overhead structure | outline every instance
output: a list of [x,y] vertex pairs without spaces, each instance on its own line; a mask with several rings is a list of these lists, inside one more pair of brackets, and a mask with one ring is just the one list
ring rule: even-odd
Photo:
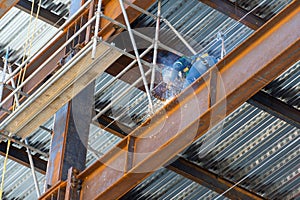
[[238,21],[239,21],[247,26],[252,29],[256,30],[262,26],[266,21],[263,19],[253,14],[254,11],[255,13],[255,8],[252,13],[251,11],[250,13],[246,10],[242,8],[238,5],[237,6],[238,2],[233,3],[233,2],[226,0],[227,1],[221,0],[198,0],[201,2],[213,8]]
[[[155,75],[153,65],[142,59],[152,48],[156,52],[152,56],[157,57],[158,46],[177,55],[183,54],[159,41],[157,31],[154,39],[136,30],[131,30],[131,24],[142,12],[157,19],[157,27],[161,26],[158,18],[145,10],[156,1],[126,1],[122,10],[117,0],[104,1],[101,13],[100,31],[92,38],[90,33],[97,19],[92,14],[97,2],[89,0],[85,2],[76,14],[59,27],[60,33],[39,53],[29,60],[27,67],[29,72],[23,83],[16,88],[6,86],[3,96],[0,128],[4,134],[12,133],[21,138],[27,137],[47,120],[66,103],[71,100],[103,72],[119,72],[114,79],[121,79],[126,70],[138,63],[141,77],[127,81],[130,85],[124,91],[120,90],[109,102],[104,104],[96,113],[93,121],[101,122],[99,126],[123,139],[103,156],[92,149],[88,144],[87,148],[98,160],[82,172],[74,168],[52,173],[63,173],[64,179],[56,179],[49,184],[48,189],[39,199],[61,198],[68,199],[116,199],[120,198],[162,166],[186,177],[220,194],[228,198],[255,199],[265,199],[263,195],[254,192],[240,183],[254,172],[250,172],[239,180],[233,181],[198,165],[178,154],[203,135],[217,125],[246,101],[299,129],[298,110],[262,91],[264,87],[299,60],[299,41],[300,1],[294,1],[272,19],[268,21],[237,6],[230,1],[201,1],[257,31],[221,60],[200,78],[172,100],[162,107],[153,115],[149,112],[147,120],[133,130],[124,124],[119,124],[120,116],[113,119],[106,115],[114,103],[120,100],[143,80],[143,87],[148,92],[142,96],[148,99],[151,106],[153,98],[147,88],[149,83],[151,90],[154,86],[152,82],[148,82],[151,73]],[[139,37],[153,44],[140,54],[135,48],[135,57],[131,52],[118,48],[115,44],[106,41],[109,37],[126,29],[130,32],[132,45],[135,45],[134,37]],[[25,150],[13,147],[10,156],[18,162],[29,166],[29,160],[24,156]],[[56,169],[57,159],[63,158],[59,151],[50,151],[48,166],[52,169]],[[189,51],[196,52],[168,20],[162,22],[167,24]],[[133,60],[127,67],[123,66],[121,70],[109,68],[125,57]],[[46,161],[34,155],[33,159],[39,172],[45,173]],[[64,52],[75,41],[86,41],[75,46],[70,53],[76,55],[67,62]],[[16,94],[20,94],[20,106],[13,112],[11,105]],[[62,150],[66,147],[64,139],[53,145]],[[5,153],[5,143],[2,142],[0,152]],[[90,119],[85,119],[86,130]],[[44,20],[56,21],[46,16]],[[68,131],[61,126],[61,133]],[[93,50],[93,40],[97,45]],[[109,81],[107,85],[112,85],[114,81]],[[296,189],[291,195],[297,195]],[[54,133],[59,130],[54,126]],[[297,137],[291,145],[298,141]],[[14,74],[17,79],[17,69]],[[58,118],[55,123],[61,123]],[[152,63],[156,65],[156,58]],[[124,23],[123,14],[127,23]],[[120,0],[122,7],[124,1]],[[279,109],[276,105],[281,105]]]
[[[218,79],[223,81],[225,89],[225,99],[218,99],[217,103],[211,107],[205,101],[209,95],[209,89],[204,85],[203,81],[195,82],[190,88],[194,89],[195,96],[191,91],[187,89],[178,97],[180,104],[173,107],[170,105],[171,109],[166,109],[166,114],[162,116],[159,112],[151,118],[151,123],[147,129],[140,127],[134,131],[125,138],[113,149],[108,154],[104,155],[101,159],[78,176],[79,179],[83,180],[81,195],[82,199],[105,198],[118,198],[146,177],[153,171],[157,169],[185,148],[194,140],[206,132],[211,124],[215,125],[223,119],[222,112],[225,108],[227,114],[230,113],[285,70],[291,65],[296,62],[299,57],[300,32],[297,26],[300,19],[300,2],[295,1],[286,8],[258,31],[251,36],[240,46],[225,57],[226,64],[221,61],[214,67],[220,72]],[[107,163],[115,163],[126,171],[120,171],[104,165]],[[190,114],[195,112],[195,101],[192,97],[196,97],[197,105],[201,105],[198,113],[193,116]],[[134,156],[144,152],[149,152],[145,158],[135,157]],[[174,127],[174,124],[180,124],[182,119],[188,123],[179,127]],[[128,145],[134,145],[134,151],[126,153],[131,147]],[[108,181],[101,184],[96,182],[104,179]],[[127,169],[128,162],[133,162],[131,167]],[[209,80],[209,75],[207,72],[205,80]],[[159,126],[164,128],[158,132]],[[226,107],[222,103],[226,100]],[[214,118],[210,118],[211,114],[214,114]],[[266,48],[271,49],[265,53]],[[133,138],[134,144],[130,142]],[[194,133],[196,127],[198,130]],[[272,71],[268,70],[272,67]],[[235,76],[239,73],[239,77]]]
[[[202,79],[196,82],[181,94],[178,96],[179,104],[173,101],[165,107],[165,114],[157,113],[142,126],[135,130],[126,137],[114,148],[97,162],[76,177],[83,181],[80,196],[83,199],[91,199],[98,198],[102,199],[113,198],[118,198],[134,186],[185,148],[194,140],[206,132],[209,128],[210,124],[215,125],[223,119],[222,112],[225,108],[227,114],[234,110],[290,66],[297,61],[299,54],[298,48],[300,34],[296,25],[300,19],[299,12],[299,2],[294,2],[285,9],[237,48],[224,58],[226,65],[221,60],[211,71],[219,72],[218,81],[222,80],[225,90],[225,99],[219,93],[223,91],[217,91],[217,100],[215,105],[209,105],[206,101],[206,96],[211,96],[209,88],[205,85]],[[210,73],[205,73],[204,80],[210,80]],[[195,101],[199,106],[199,112],[195,113]],[[142,154],[147,151],[147,156],[143,157],[137,156]],[[111,166],[122,166],[118,169],[112,168]],[[265,53],[266,48],[273,49]],[[178,127],[174,127],[174,124],[182,124]],[[210,86],[217,83],[210,82]],[[212,113],[215,118],[210,118]],[[101,179],[106,181],[100,183]],[[226,106],[223,105],[226,99]],[[157,129],[162,126],[164,129]],[[267,70],[272,67],[272,71]],[[238,72],[239,77],[235,77]],[[110,166],[106,166],[109,162]],[[264,59],[260,58],[262,55]],[[184,119],[184,121],[177,121]]]
[[[63,25],[66,19],[64,15],[67,13],[62,12],[61,15],[59,15],[53,12],[51,12],[51,10],[44,8],[41,6],[40,8],[39,19],[44,21],[58,28],[62,25]],[[19,0],[15,6],[21,10],[29,14],[31,13],[32,4],[33,3],[27,0]],[[33,12],[35,15],[38,9],[38,4],[36,3],[34,3],[33,10]]]

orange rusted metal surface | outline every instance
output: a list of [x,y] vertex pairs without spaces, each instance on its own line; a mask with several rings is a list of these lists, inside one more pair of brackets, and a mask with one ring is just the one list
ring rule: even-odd
[[[210,89],[204,80],[209,80],[211,76],[209,72],[189,87],[174,100],[159,111],[145,123],[127,136],[114,148],[77,177],[83,180],[81,194],[81,199],[117,199],[140,182],[155,170],[162,166],[185,148],[193,141],[202,135],[213,126],[220,122],[227,115],[232,112],[248,99],[288,68],[299,59],[300,53],[300,29],[299,25],[300,17],[300,1],[293,1],[290,5],[266,24],[232,52],[228,55],[214,67],[218,72],[217,81],[222,82],[224,87],[224,91],[216,91],[216,103],[210,108],[208,99]],[[127,153],[129,137],[135,137],[133,157],[129,158]],[[132,160],[131,164],[132,168],[128,170],[128,159]]]

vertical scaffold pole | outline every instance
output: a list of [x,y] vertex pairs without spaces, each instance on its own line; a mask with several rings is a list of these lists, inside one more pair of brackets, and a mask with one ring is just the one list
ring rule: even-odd
[[145,74],[142,65],[139,53],[138,52],[136,44],[132,31],[128,17],[124,6],[123,0],[119,0],[122,12],[123,12],[124,19],[126,24],[130,39],[133,46],[134,51],[138,64],[142,78],[146,92],[149,102],[150,113],[151,111],[153,114],[153,105],[149,89]]
[[[40,197],[40,191],[36,175],[33,161],[30,149],[27,146],[27,152],[29,160],[30,165],[33,178],[36,191],[37,195],[37,197]],[[29,145],[28,142],[27,138],[26,140],[25,138],[25,144],[28,145]]]
[[96,49],[98,39],[98,35],[100,22],[101,14],[102,0],[98,0],[98,4],[96,14],[95,30],[94,34],[93,43],[92,55],[92,59],[95,59]]
[[9,46],[6,50],[6,54],[4,60],[4,66],[2,72],[0,82],[1,80],[0,91],[0,102],[2,101],[3,91],[5,82],[4,82],[6,77],[5,77],[7,69],[8,64],[9,48]]
[[152,91],[154,86],[155,78],[155,72],[157,64],[158,43],[159,37],[160,23],[161,7],[161,0],[158,0],[158,8],[157,13],[156,26],[155,35],[154,44],[153,61],[153,65],[151,77],[150,91]]

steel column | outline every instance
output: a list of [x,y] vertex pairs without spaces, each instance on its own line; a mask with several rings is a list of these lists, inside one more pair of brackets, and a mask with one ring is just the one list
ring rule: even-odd
[[[300,28],[298,24],[300,20],[300,1],[294,1],[290,5],[250,37],[236,49],[229,54],[220,62],[215,66],[218,70],[222,78],[223,83],[225,87],[226,98],[217,101],[213,107],[209,107],[207,100],[209,88],[204,83],[201,78],[194,83],[178,96],[179,104],[174,101],[165,106],[165,114],[158,112],[155,115],[139,128],[135,129],[130,135],[126,137],[114,148],[97,162],[81,173],[78,177],[83,180],[81,195],[81,199],[116,199],[136,185],[149,175],[185,148],[193,141],[205,133],[210,127],[210,125],[215,125],[223,119],[222,113],[225,111],[227,115],[232,112],[243,103],[299,59],[300,53],[299,47],[300,43]],[[126,154],[127,142],[129,136],[135,136],[135,154],[149,152],[146,157],[134,156],[133,168],[128,172],[117,170],[108,166],[121,166],[125,169],[127,153]],[[209,73],[204,74],[204,80],[209,79]],[[197,112],[195,105],[200,105]],[[216,118],[210,118],[212,113]],[[224,102],[228,103],[224,108]],[[146,123],[151,123],[148,127]],[[193,133],[197,129],[196,135]],[[164,128],[158,130],[161,126]]]
[[55,185],[58,181],[67,179],[68,171],[70,167],[74,167],[81,171],[85,169],[86,147],[88,143],[89,127],[91,121],[92,113],[92,107],[94,100],[93,96],[94,90],[94,84],[90,84],[87,88],[77,95],[72,101],[68,103],[64,106],[56,113],[55,117],[54,128],[51,145],[50,154],[47,170],[47,176],[46,181],[49,186]]

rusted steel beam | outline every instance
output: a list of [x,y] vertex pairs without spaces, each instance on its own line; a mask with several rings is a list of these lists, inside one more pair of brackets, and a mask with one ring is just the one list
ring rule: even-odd
[[[43,8],[43,6],[40,7],[39,19],[49,24],[58,28],[65,22],[65,18],[62,17],[64,16],[60,16],[56,14],[50,10]],[[27,0],[19,0],[17,4],[16,3],[16,7],[25,12],[29,14],[31,13],[32,2],[31,2]],[[38,4],[34,2],[34,6],[33,13],[36,14],[38,9]]]
[[4,0],[0,1],[0,19],[14,6],[17,4],[18,0]]
[[[204,186],[212,190],[221,194],[229,188],[235,184],[227,180],[199,166],[184,158],[179,156],[179,157],[175,159],[172,163],[166,166],[166,168],[175,172]],[[250,191],[239,186],[237,186],[224,195],[231,199],[264,199],[264,198]],[[125,136],[134,130],[124,125],[122,125],[122,134],[118,127],[110,127],[114,130],[107,130],[110,132],[122,138],[127,137]],[[107,119],[106,123],[112,122],[112,119]],[[101,125],[101,121],[99,120],[100,126],[105,126],[105,124]],[[130,155],[130,152],[128,152],[130,156],[133,154]],[[117,135],[116,132],[119,132]],[[132,138],[130,141],[132,142]],[[99,117],[102,118],[103,116]],[[128,167],[131,168],[132,166]]]
[[[105,1],[104,4],[105,5],[104,12],[105,15],[118,21],[124,24],[125,24],[120,6],[119,5],[119,1],[117,0],[112,0],[110,1]],[[116,31],[114,27],[114,24],[109,21],[102,18],[101,21],[101,30],[99,33],[103,38],[104,39],[108,39],[110,35]],[[146,9],[152,5],[155,1],[156,0],[146,0],[148,1],[140,0],[130,0],[130,2],[144,9]],[[141,13],[127,5],[125,7],[128,15],[129,21],[132,22],[139,16],[141,15]]]
[[241,22],[250,28],[256,30],[262,26],[266,21],[263,19],[257,16],[252,13],[249,13],[244,9],[233,3],[228,0],[198,0],[201,2],[232,18],[238,21],[242,18]]
[[[10,148],[8,156],[8,158],[22,165],[30,168],[30,165],[27,152],[26,151],[24,148],[20,149],[11,145]],[[32,156],[35,168],[35,170],[39,172],[40,173],[45,174],[47,165],[47,161],[44,160],[40,158],[39,157],[38,155],[34,155]],[[3,142],[3,140],[0,144],[0,154],[1,156],[5,156],[6,154],[7,142]]]
[[[300,53],[300,32],[298,24],[300,20],[300,1],[293,1],[292,3],[239,46],[214,67],[218,69],[221,78],[225,88],[225,97],[218,99],[216,103],[213,107],[209,107],[207,99],[209,95],[209,89],[205,84],[203,80],[209,80],[209,73],[206,73],[203,78],[195,82],[178,96],[178,98],[171,102],[140,127],[136,129],[121,141],[118,145],[78,176],[83,181],[81,193],[81,199],[117,199],[132,188],[157,169],[167,162],[188,146],[192,142],[201,136],[212,127],[224,119],[224,113],[228,115],[299,59]],[[128,165],[127,161],[128,137],[136,137],[134,151],[134,156],[131,170],[126,173],[124,169]],[[176,101],[180,102],[178,105]]]
[[98,124],[97,124],[101,129],[105,128],[105,130],[117,136],[122,138],[126,136],[126,135],[132,131],[132,129],[131,128],[124,125],[118,122],[114,121],[111,118],[104,115],[101,115],[98,119]]
[[42,196],[39,197],[39,200],[50,200],[57,199],[61,200],[64,199],[65,195],[66,185],[67,187],[67,182],[65,181],[60,181],[49,190],[45,192]]
[[300,111],[297,109],[287,104],[268,94],[265,92],[261,91],[256,94],[250,99],[249,98],[248,103],[252,104],[252,105],[265,111],[276,117],[281,119],[286,122],[300,129]]
[[223,195],[233,200],[237,200],[241,199],[246,200],[259,200],[266,199],[259,195],[249,191],[239,186],[234,186],[235,183],[229,181],[193,163],[189,161],[182,157],[179,158],[166,167],[166,168],[175,172],[200,184],[220,194],[224,193],[228,189],[232,187],[233,188]]

